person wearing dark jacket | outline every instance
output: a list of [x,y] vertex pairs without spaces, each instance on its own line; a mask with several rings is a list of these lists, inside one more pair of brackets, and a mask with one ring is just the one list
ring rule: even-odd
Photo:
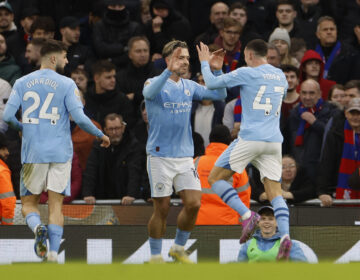
[[130,38],[137,35],[141,35],[142,31],[140,26],[136,21],[131,21],[129,13],[124,4],[124,0],[106,0],[107,7],[102,19],[93,26],[93,46],[97,56],[102,59],[109,59],[119,68],[126,65],[128,61],[127,53],[127,43]]
[[302,58],[300,67],[299,68],[300,73],[299,78],[299,83],[297,87],[297,91],[299,91],[301,86],[302,82],[310,78],[315,80],[319,83],[322,94],[322,98],[325,100],[328,100],[328,96],[329,90],[337,83],[334,81],[323,78],[324,68],[324,63],[321,58],[321,57],[316,51],[312,50],[307,50],[304,54],[303,58]]
[[[289,204],[299,203],[316,197],[316,187],[311,181],[305,170],[300,166],[296,162],[294,158],[288,155],[284,155],[282,159],[282,178],[281,185],[283,192],[283,198],[287,200]],[[250,182],[252,189],[251,198],[261,203],[268,202],[267,196],[265,192],[263,184],[261,183],[259,171],[255,168],[251,167],[251,177]]]
[[355,50],[349,45],[342,41],[338,40],[337,28],[334,18],[327,16],[323,16],[318,21],[318,23],[316,35],[320,42],[315,46],[314,50],[319,53],[325,64],[323,77],[344,85],[349,80],[358,78],[359,69],[358,68]]
[[0,34],[0,77],[8,82],[9,82],[12,87],[16,80],[17,79],[21,77],[21,70],[19,66],[15,63],[15,59],[8,53],[7,49],[7,45],[4,36]]
[[110,114],[104,119],[105,124],[104,131],[109,136],[111,144],[108,149],[103,148],[96,141],[88,159],[85,171],[83,174],[83,183],[82,194],[86,203],[91,204],[95,203],[97,199],[121,199],[121,204],[131,204],[140,194],[140,181],[141,177],[140,175],[142,166],[138,163],[144,160],[142,152],[137,141],[126,129],[126,124],[120,115],[116,114]]
[[140,113],[139,108],[140,104],[143,99],[142,91],[144,86],[145,81],[149,78],[159,75],[161,72],[155,68],[153,62],[150,61],[150,44],[147,38],[143,36],[135,36],[130,39],[128,43],[128,47],[129,51],[128,54],[130,61],[127,66],[127,67],[119,71],[117,75],[117,83],[120,90],[125,93],[127,97],[133,105],[134,116],[138,119],[140,118]]
[[[329,132],[325,142],[322,157],[319,166],[317,181],[317,193],[323,206],[331,206],[333,198],[340,199],[360,199],[359,182],[359,157],[360,153],[358,143],[359,143],[360,123],[360,97],[351,99],[345,111],[345,119],[341,122],[339,121],[335,123]],[[352,184],[355,179],[356,182]]]
[[303,82],[300,91],[300,102],[291,112],[286,124],[284,131],[283,153],[292,155],[299,164],[304,167],[304,168],[312,180],[316,179],[317,165],[319,161],[323,137],[325,126],[330,117],[334,115],[337,111],[336,105],[329,103],[321,98],[321,93],[319,84],[314,80],[310,79]]
[[189,21],[187,19],[174,9],[171,6],[168,0],[152,0],[150,3],[150,12],[152,17],[152,21],[149,21],[146,26],[146,34],[149,39],[151,47],[151,52],[154,53],[161,54],[162,50],[166,43],[167,43],[174,39],[187,42],[189,46],[193,38],[192,37],[192,30]]
[[100,61],[94,64],[93,69],[93,74],[94,84],[91,84],[88,89],[85,96],[85,109],[94,117],[92,118],[103,126],[103,122],[106,115],[113,113],[121,114],[131,129],[135,124],[135,120],[133,116],[133,109],[130,102],[123,93],[118,90],[116,86],[116,69],[115,65],[108,61],[104,61]]

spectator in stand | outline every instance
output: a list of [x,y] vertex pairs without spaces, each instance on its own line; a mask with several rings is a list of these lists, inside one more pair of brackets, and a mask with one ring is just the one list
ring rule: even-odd
[[338,40],[337,27],[334,19],[328,16],[319,17],[316,35],[319,41],[314,50],[319,53],[321,58],[324,63],[324,69],[323,78],[333,80],[340,84],[344,84],[349,80],[358,78],[359,69],[357,68],[355,53],[354,49],[349,45]]
[[[86,163],[96,137],[90,134],[83,130],[75,123],[71,121],[71,134],[73,145],[74,152],[78,158],[79,164],[83,171],[86,167]],[[86,72],[81,69],[77,69],[72,72],[71,77],[75,82],[80,90],[79,91],[81,103],[85,106],[84,92],[79,88],[82,87],[87,83],[87,79]],[[91,121],[97,128],[101,130],[100,124],[93,119],[91,114],[85,107],[84,112],[88,117]],[[83,81],[81,77],[85,77]]]
[[290,55],[295,58],[298,62],[300,64],[305,52],[307,51],[307,49],[306,42],[301,38],[291,38],[291,42]]
[[[360,119],[360,97],[351,99],[345,112],[346,119],[342,122],[339,122],[330,130],[325,142],[323,154],[319,166],[317,185],[319,198],[322,206],[331,206],[333,202],[333,198],[340,199],[360,199],[359,182],[359,167],[360,153],[359,149]],[[355,179],[356,190],[352,186],[352,182]]]
[[0,2],[0,34],[6,39],[8,38],[16,33],[17,28],[14,22],[14,13],[12,8],[10,4],[6,1],[2,2]]
[[12,225],[14,217],[16,204],[16,199],[13,186],[11,180],[11,172],[6,162],[9,155],[9,151],[7,145],[7,140],[1,132],[0,137],[0,225]]
[[26,57],[28,63],[23,69],[23,74],[27,74],[36,70],[40,69],[41,60],[41,56],[40,52],[42,48],[46,41],[46,39],[42,38],[34,38],[27,44],[25,54],[25,59]]
[[89,81],[88,74],[84,69],[78,68],[74,70],[73,69],[70,75],[71,79],[73,79],[76,84],[78,88],[82,93],[83,96],[85,96],[87,91],[88,81]]
[[152,17],[150,11],[150,4],[151,0],[140,0],[140,12],[138,16],[138,22],[145,28],[146,25],[151,21],[152,21]]
[[317,173],[317,165],[319,161],[322,144],[322,140],[326,123],[337,111],[337,107],[323,100],[321,97],[320,85],[317,81],[310,79],[302,82],[300,93],[300,102],[291,112],[285,127],[284,133],[284,138],[283,153],[292,155],[299,164],[304,167],[309,176],[314,180]]
[[150,3],[150,12],[152,16],[152,21],[146,25],[146,34],[149,39],[151,48],[151,52],[158,55],[162,53],[162,50],[166,43],[167,43],[174,39],[184,41],[190,45],[193,39],[192,34],[192,30],[188,19],[175,10],[171,5],[169,0],[152,0]]
[[[316,188],[314,183],[310,179],[305,169],[298,165],[293,157],[289,155],[284,155],[282,159],[282,176],[281,180],[282,194],[283,198],[290,204],[299,203],[316,197]],[[251,198],[261,203],[268,202],[267,194],[265,192],[264,187],[260,179],[260,175],[257,169],[252,167],[251,177],[250,182],[252,187],[252,191]]]
[[317,23],[318,19],[322,16],[323,12],[321,5],[318,0],[300,0],[300,4],[297,7],[297,15],[295,20],[298,24],[301,29],[301,34],[309,47],[313,46],[316,41],[316,33]]
[[343,85],[339,84],[335,84],[334,87],[333,85],[329,91],[328,100],[336,104],[341,110],[344,109],[345,105],[346,105],[345,100],[345,88]]
[[255,1],[243,0],[241,1],[246,7],[247,11],[248,21],[252,22],[252,23],[256,29],[256,32],[261,35],[264,39],[267,38],[269,33],[271,33],[271,28],[273,27],[276,20],[275,14],[276,10],[276,0],[257,0]]
[[215,38],[214,42],[218,47],[224,49],[226,52],[224,59],[223,73],[228,73],[232,71],[241,66],[245,65],[244,55],[241,51],[241,43],[239,40],[242,28],[241,23],[230,17],[226,17],[223,22],[223,27],[220,29],[219,34],[220,35]]
[[276,16],[278,23],[278,27],[282,29],[285,29],[288,33],[290,38],[302,38],[306,41],[310,38],[306,38],[305,33],[304,35],[303,27],[298,24],[296,20],[295,20],[297,15],[295,3],[291,0],[278,0],[277,3],[276,12]]
[[290,55],[290,51],[291,43],[289,35],[286,29],[279,28],[275,28],[275,29],[269,38],[269,43],[274,44],[279,50],[281,57],[281,64],[288,64],[292,65],[296,67],[300,67],[298,62],[295,58]]
[[69,76],[72,71],[77,68],[85,69],[85,66],[89,67],[90,62],[93,56],[89,48],[89,47],[79,44],[80,32],[80,22],[77,18],[73,17],[65,17],[61,19],[59,26],[62,39],[61,39],[63,43],[67,46],[67,57],[68,63],[65,67],[65,75]]
[[96,23],[93,28],[93,44],[96,55],[102,59],[109,59],[119,68],[126,66],[128,62],[127,49],[127,44],[129,39],[134,36],[142,34],[141,27],[137,22],[130,20],[129,12],[126,7],[124,0],[106,0],[106,8],[102,20]]
[[50,39],[54,39],[55,33],[55,24],[54,20],[50,17],[46,16],[39,16],[32,24],[30,30],[31,38],[39,38]]
[[203,33],[196,37],[195,41],[195,45],[197,45],[201,42],[208,45],[213,43],[215,39],[219,34],[219,32],[223,26],[223,22],[225,18],[229,15],[229,9],[228,5],[223,2],[215,2],[211,7],[209,19],[210,19],[211,26]]
[[[63,203],[65,204],[69,204],[70,203],[74,200],[78,198],[80,198],[82,181],[82,168],[81,170],[79,159],[75,152],[73,155],[71,167],[71,179],[70,185],[71,191],[71,195],[69,196],[64,197]],[[43,204],[47,202],[48,200],[48,193],[46,192],[42,192],[40,197],[40,201],[39,203]]]
[[312,50],[305,51],[305,53],[301,61],[300,69],[300,81],[297,90],[300,90],[301,84],[304,81],[308,79],[313,79],[317,81],[320,85],[322,96],[322,100],[328,100],[328,93],[331,87],[336,84],[336,82],[323,78],[324,68],[324,64],[320,56],[316,51]]
[[251,22],[247,20],[247,12],[246,8],[243,4],[239,2],[236,2],[231,5],[229,12],[229,17],[233,18],[234,19],[240,23],[242,28],[241,27],[240,37],[239,39],[241,43],[241,53],[243,53],[246,45],[247,45],[247,43],[254,39],[260,39],[261,37],[257,32],[256,34],[256,30]]
[[284,73],[286,77],[288,84],[287,94],[286,94],[282,104],[281,111],[281,117],[280,124],[282,129],[283,129],[285,125],[290,114],[290,112],[300,101],[300,99],[299,94],[297,90],[297,86],[299,83],[299,71],[296,67],[292,65],[287,65],[285,64],[280,67],[281,69]]
[[105,133],[109,136],[111,144],[109,149],[105,149],[95,142],[90,155],[88,159],[85,171],[83,175],[83,179],[82,196],[87,204],[94,204],[97,199],[121,199],[121,203],[125,205],[131,204],[140,195],[141,169],[141,162],[145,161],[144,156],[138,142],[129,132],[126,128],[126,124],[121,116],[117,114],[108,114],[104,121],[105,124],[104,129]]
[[113,113],[121,114],[127,123],[129,128],[132,128],[135,124],[135,120],[133,116],[133,108],[128,98],[126,98],[125,94],[118,90],[116,83],[116,66],[112,63],[106,60],[104,60],[94,63],[92,71],[94,83],[89,85],[85,98],[85,109],[93,116],[94,120],[101,124],[103,127],[103,121],[108,114]]
[[11,93],[12,88],[10,84],[5,80],[0,78],[0,133],[4,133],[7,131],[8,127],[8,126],[3,120],[3,118],[2,118],[5,107],[5,105]]
[[269,42],[268,47],[267,57],[267,62],[275,67],[277,67],[279,68],[281,64],[281,55],[279,50],[274,44],[270,44]]
[[[211,187],[208,182],[208,176],[217,159],[232,141],[229,129],[223,125],[216,125],[211,131],[209,138],[210,143],[206,148],[205,155],[195,158],[194,163],[199,175],[202,190],[201,201],[201,206],[197,216],[196,225],[234,225],[239,224],[240,215],[234,210],[224,203],[220,197],[216,193],[211,190]],[[238,194],[239,198],[244,202],[248,208],[250,205],[250,198],[251,190],[248,176],[245,170],[241,174],[235,173],[232,177],[232,185]]]
[[19,66],[15,63],[15,59],[9,54],[5,38],[1,33],[0,36],[0,77],[10,83],[12,87],[16,80],[17,79],[21,77],[21,70]]
[[143,36],[135,36],[130,39],[128,43],[128,54],[130,61],[127,66],[127,67],[119,71],[117,75],[117,81],[119,89],[127,95],[125,96],[129,99],[133,106],[134,117],[138,119],[140,118],[140,114],[139,107],[143,99],[142,91],[145,81],[149,78],[159,75],[160,71],[154,67],[154,63],[150,61],[150,44],[147,38]]
[[39,11],[35,8],[25,8],[21,13],[21,18],[20,23],[22,28],[18,29],[16,33],[7,38],[7,44],[12,56],[15,58],[17,64],[23,69],[28,65],[27,60],[25,57],[25,53],[26,47],[31,38],[30,33],[31,26],[36,18],[38,17]]

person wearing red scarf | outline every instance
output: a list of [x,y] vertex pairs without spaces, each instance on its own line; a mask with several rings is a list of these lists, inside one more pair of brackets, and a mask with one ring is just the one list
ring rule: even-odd
[[342,123],[338,122],[337,125],[330,130],[325,142],[323,153],[319,166],[319,173],[317,179],[317,192],[323,206],[331,206],[333,202],[333,198],[340,199],[360,199],[359,181],[360,151],[359,134],[360,136],[360,97],[351,99],[345,111],[345,119]]
[[284,137],[283,154],[289,154],[293,156],[300,165],[302,165],[312,180],[314,181],[316,177],[316,169],[319,161],[323,135],[325,126],[329,118],[338,110],[336,106],[332,104],[322,100],[320,87],[317,81],[310,79],[302,83],[300,91],[300,103],[291,111],[284,130]]

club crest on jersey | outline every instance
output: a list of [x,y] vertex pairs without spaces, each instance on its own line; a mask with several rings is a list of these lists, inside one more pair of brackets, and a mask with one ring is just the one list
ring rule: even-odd
[[162,183],[158,183],[155,185],[155,189],[159,192],[163,192],[165,188],[164,184]]
[[187,89],[184,90],[185,95],[190,96],[190,91]]
[[77,88],[74,90],[74,94],[79,98],[80,98],[80,93],[78,89]]

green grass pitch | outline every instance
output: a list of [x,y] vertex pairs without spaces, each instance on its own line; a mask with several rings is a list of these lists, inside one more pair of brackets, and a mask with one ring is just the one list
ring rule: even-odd
[[261,264],[239,264],[235,263],[231,264],[205,263],[193,265],[171,264],[152,265],[148,264],[140,265],[127,265],[121,264],[99,265],[88,265],[84,263],[67,263],[63,265],[51,264],[24,264],[0,265],[0,277],[5,280],[18,279],[55,280],[59,279],[63,280],[68,279],[75,280],[86,279],[107,280],[118,279],[125,280],[130,279],[143,280],[156,280],[160,279],[177,280],[177,279],[186,280],[194,279],[201,280],[215,279],[220,280],[229,280],[242,279],[246,280],[255,279],[263,280],[298,279],[306,280],[319,279],[332,279],[343,280],[360,279],[360,263],[342,264],[323,263],[317,264],[283,263]]

